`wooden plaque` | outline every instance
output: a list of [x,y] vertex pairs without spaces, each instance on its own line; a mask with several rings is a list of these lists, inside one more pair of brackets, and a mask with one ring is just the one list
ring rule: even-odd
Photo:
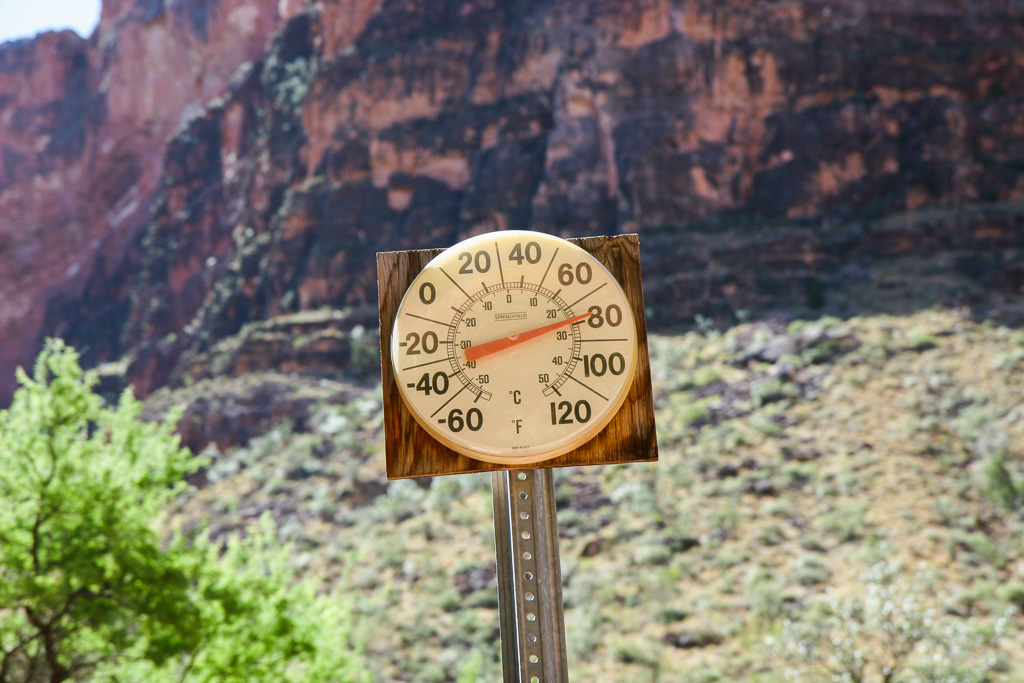
[[525,469],[656,461],[658,456],[644,304],[642,288],[638,236],[632,234],[608,237],[587,237],[568,240],[591,254],[606,267],[619,282],[632,307],[636,325],[638,353],[636,373],[632,387],[622,407],[605,429],[584,445],[561,456],[532,465],[507,466],[470,459],[441,444],[423,430],[408,410],[399,393],[390,356],[392,330],[399,306],[406,291],[419,272],[444,249],[386,252],[377,253],[386,469],[388,479],[396,479],[512,469]]

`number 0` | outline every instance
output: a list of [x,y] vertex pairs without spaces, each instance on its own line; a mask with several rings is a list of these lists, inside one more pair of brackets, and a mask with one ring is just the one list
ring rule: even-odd
[[419,297],[422,303],[427,304],[432,304],[436,298],[436,290],[434,285],[430,282],[424,282],[419,289]]

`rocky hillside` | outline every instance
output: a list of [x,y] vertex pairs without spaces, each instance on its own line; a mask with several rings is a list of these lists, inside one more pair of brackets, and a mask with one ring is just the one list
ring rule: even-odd
[[[972,303],[977,289],[1020,298],[1024,210],[1024,27],[1014,3],[904,0],[736,2],[641,0],[524,2],[388,0],[188,0],[181,2],[107,0],[99,27],[87,41],[66,32],[0,45],[0,395],[10,392],[13,365],[29,361],[44,334],[65,336],[94,364],[126,358],[127,378],[141,394],[183,379],[195,358],[248,323],[315,309],[374,309],[374,251],[444,245],[484,229],[530,228],[570,235],[640,232],[652,325],[663,326],[795,305],[850,314],[849,288],[882,285],[879,265],[901,259],[964,276],[967,288],[931,287],[927,270],[898,284],[931,302]],[[869,304],[886,311],[905,299],[894,295]]]
[[[874,315],[747,323],[720,332],[709,324],[683,335],[653,335],[650,340],[660,455],[659,463],[554,470],[571,680],[625,683],[688,683],[859,680],[865,683],[1024,681],[1024,533],[1020,524],[1024,503],[1024,332],[970,317],[963,311],[931,309],[904,316]],[[379,380],[290,374],[268,369],[217,381],[199,378],[187,387],[155,392],[149,408],[184,402],[194,407],[185,418],[186,434],[196,443],[207,425],[225,441],[207,451],[215,460],[176,515],[187,524],[206,519],[218,532],[241,528],[271,510],[302,568],[341,586],[357,607],[359,638],[375,680],[384,683],[489,683],[500,680],[497,604],[489,476],[465,475],[385,483]],[[242,442],[258,403],[288,408]],[[856,660],[859,651],[863,678],[831,678]],[[246,341],[235,338],[219,362],[234,363]],[[207,424],[214,415],[229,415],[228,427]]]

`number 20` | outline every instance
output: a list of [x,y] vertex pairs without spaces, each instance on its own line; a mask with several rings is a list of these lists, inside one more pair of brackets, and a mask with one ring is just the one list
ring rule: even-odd
[[437,351],[439,344],[439,339],[436,333],[432,331],[427,331],[421,336],[415,332],[411,332],[405,337],[408,344],[406,355],[419,355],[421,347],[425,353],[431,354]]

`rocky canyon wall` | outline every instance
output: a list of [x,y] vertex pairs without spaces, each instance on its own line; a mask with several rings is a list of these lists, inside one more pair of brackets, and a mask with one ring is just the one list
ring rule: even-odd
[[90,363],[129,356],[129,378],[143,394],[174,380],[199,356],[247,323],[310,309],[367,309],[376,307],[375,251],[446,245],[486,229],[526,228],[567,236],[640,232],[648,302],[654,325],[788,304],[823,307],[849,284],[868,278],[879,259],[920,258],[967,273],[982,285],[1019,297],[1024,275],[1024,9],[1019,2],[879,1],[672,2],[667,0],[500,2],[492,0],[322,0],[307,3],[199,0],[164,2],[107,3],[98,32],[86,42],[68,33],[0,46],[0,363],[5,379],[14,363],[28,362],[43,335],[58,334],[85,349]]
[[0,368],[0,397],[12,390],[14,365],[30,363],[43,335],[64,334],[74,338],[53,308],[89,296],[88,329],[107,329],[105,346],[92,352],[94,359],[108,359],[121,352],[120,334],[133,282],[125,269],[126,255],[149,220],[154,194],[160,186],[166,149],[182,122],[223,91],[240,63],[259,56],[281,20],[276,2],[251,3],[244,0],[189,0],[165,3],[161,0],[104,0],[100,24],[88,40],[68,31],[0,44]]

